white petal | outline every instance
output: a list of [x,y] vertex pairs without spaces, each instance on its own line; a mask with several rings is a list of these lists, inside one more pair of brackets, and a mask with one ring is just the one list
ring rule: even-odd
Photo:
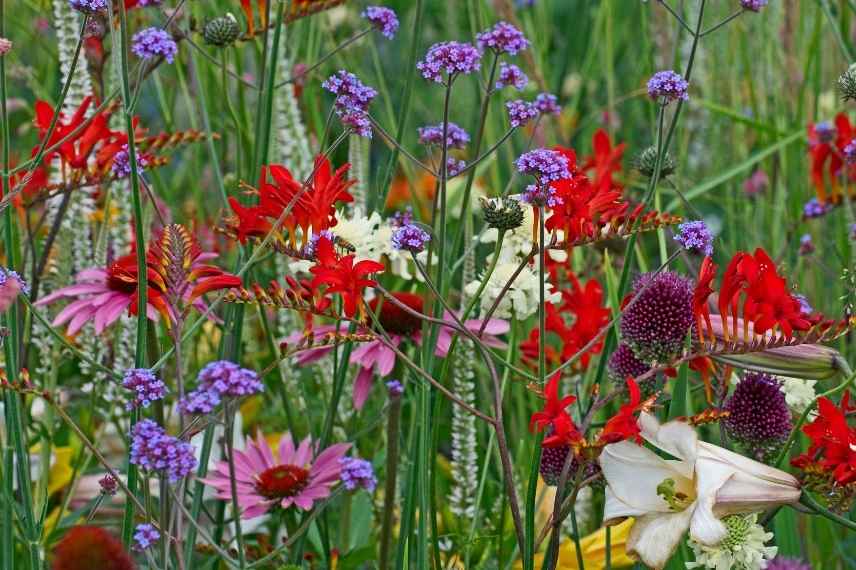
[[728,534],[725,526],[714,513],[714,508],[717,498],[717,492],[734,474],[733,470],[719,464],[704,464],[698,461],[696,475],[697,495],[696,502],[694,506],[690,529],[690,534],[693,539],[702,544],[713,546],[719,543]]
[[616,508],[622,503],[628,507],[627,511],[616,510],[604,516],[608,519],[626,516],[632,516],[641,512],[652,512],[669,513],[670,508],[667,502],[657,494],[657,488],[665,479],[674,479],[680,488],[690,484],[674,466],[648,449],[627,441],[617,443],[608,445],[604,448],[599,460],[608,485],[618,500],[614,503]]
[[699,442],[699,449],[700,458],[713,459],[730,464],[738,472],[767,481],[796,488],[800,484],[793,476],[779,469],[761,463],[723,448],[704,442]]
[[625,503],[615,495],[611,488],[608,484],[605,489],[604,520],[604,525],[610,525],[619,523],[627,517],[635,517],[647,514],[647,511],[639,509]]
[[698,438],[695,430],[686,423],[678,421],[672,421],[661,425],[653,415],[646,413],[641,413],[639,421],[642,437],[658,448],[684,461],[684,465],[676,466],[686,478],[692,478],[697,454]]
[[689,525],[692,509],[688,509],[677,513],[665,514],[651,514],[636,519],[628,537],[626,548],[627,552],[638,556],[647,565],[657,570],[662,569],[674,553]]

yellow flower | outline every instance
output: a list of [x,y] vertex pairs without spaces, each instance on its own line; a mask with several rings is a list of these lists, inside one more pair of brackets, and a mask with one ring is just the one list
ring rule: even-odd
[[56,492],[66,487],[71,481],[73,474],[73,470],[71,466],[71,461],[73,454],[73,449],[67,446],[65,447],[55,447],[53,455],[53,460],[50,468],[48,480],[48,495],[52,495]]
[[[582,538],[580,544],[585,570],[600,570],[605,568],[606,556],[606,529],[603,527]],[[627,555],[625,548],[630,529],[634,521],[631,517],[620,524],[611,527],[610,551],[612,568],[628,567],[634,565],[634,560]],[[559,548],[557,570],[579,570],[575,543],[571,538],[566,538]],[[544,553],[535,555],[535,568],[542,566]],[[515,570],[520,570],[523,562],[519,561],[514,566]]]

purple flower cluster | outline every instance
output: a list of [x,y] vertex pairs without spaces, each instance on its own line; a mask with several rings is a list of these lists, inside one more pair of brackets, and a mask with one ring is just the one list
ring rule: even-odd
[[405,225],[411,224],[413,221],[413,216],[412,209],[409,205],[404,211],[399,211],[394,214],[390,220],[390,226],[394,228],[399,228]]
[[558,98],[552,94],[544,92],[537,95],[534,102],[535,105],[540,114],[545,115],[551,114],[556,115],[561,114],[561,107],[558,103]]
[[851,165],[856,164],[856,139],[849,142],[843,149],[843,154],[844,160],[846,164]]
[[817,138],[820,143],[828,143],[833,141],[837,134],[837,130],[834,124],[828,121],[823,121],[816,124],[814,128]]
[[502,21],[494,25],[494,27],[476,35],[476,42],[480,50],[490,49],[499,54],[515,55],[519,52],[528,48],[529,42],[522,32],[514,26],[506,22]]
[[340,459],[341,469],[340,478],[344,486],[347,490],[352,491],[358,488],[362,488],[371,493],[376,489],[377,482],[372,465],[370,462],[363,459],[351,457],[344,457]]
[[[130,155],[128,151],[128,145],[124,144],[120,150],[114,155],[113,162],[111,166],[111,174],[120,180],[126,178],[131,174]],[[137,171],[142,172],[147,167],[149,162],[146,156],[136,151]]]
[[133,36],[131,51],[140,58],[147,59],[162,56],[169,63],[173,63],[175,54],[177,53],[177,44],[170,35],[164,30],[154,27],[149,27],[138,32]]
[[107,0],[69,0],[69,6],[73,9],[86,14],[92,14],[107,10],[108,6]]
[[415,224],[411,223],[401,226],[393,232],[391,240],[394,248],[398,250],[404,250],[416,253],[423,251],[428,242],[431,240],[430,234]]
[[417,62],[417,68],[422,74],[425,79],[444,84],[447,75],[450,81],[459,74],[467,74],[479,71],[481,55],[475,47],[468,43],[450,41],[434,44],[429,48],[423,60]]
[[612,354],[608,361],[608,371],[615,381],[620,382],[624,382],[627,377],[635,378],[649,371],[650,366],[637,358],[633,351],[627,344],[621,343]]
[[118,489],[118,482],[111,474],[107,474],[98,481],[100,489],[100,494],[107,496],[114,496]]
[[403,394],[404,388],[401,382],[397,380],[391,380],[386,383],[387,389],[391,397],[392,396],[399,396]]
[[209,362],[198,374],[198,384],[195,390],[191,392],[179,403],[179,407],[186,413],[210,413],[220,402],[223,398],[230,397],[235,398],[252,395],[264,391],[264,386],[256,372],[242,367],[235,363],[225,360]]
[[399,21],[395,12],[391,9],[385,7],[369,6],[360,15],[371,23],[377,29],[388,39],[393,39],[399,27]]
[[446,175],[447,179],[452,178],[463,172],[467,165],[466,161],[457,159],[452,157],[448,157],[446,164]]
[[803,205],[803,219],[816,219],[824,216],[833,208],[828,204],[822,204],[816,198],[812,198]]
[[533,176],[538,179],[541,184],[545,184],[562,179],[570,178],[571,175],[568,169],[569,164],[567,158],[559,152],[543,148],[539,148],[525,153],[519,156],[515,163],[518,171],[523,174]]
[[154,373],[149,369],[141,368],[133,368],[126,370],[122,384],[124,388],[134,392],[134,398],[125,406],[128,411],[142,407],[146,408],[153,402],[163,399],[167,392],[167,388],[163,381],[156,377]]
[[146,523],[137,525],[133,536],[134,540],[134,549],[138,551],[143,551],[149,549],[159,542],[161,537],[160,533],[153,525]]
[[[465,130],[453,122],[447,123],[447,135],[446,139],[448,148],[464,148],[470,141],[470,136]],[[443,123],[436,125],[431,125],[418,128],[419,143],[425,145],[441,145],[443,138]]]
[[170,482],[175,482],[191,474],[197,463],[192,446],[188,443],[166,434],[165,430],[152,420],[146,419],[137,423],[132,430],[131,437],[130,462],[147,471],[158,471],[166,474]]
[[758,12],[764,7],[768,4],[768,0],[741,0],[741,5],[744,9],[749,11]]
[[684,247],[689,252],[701,255],[708,256],[713,255],[713,236],[704,221],[698,220],[683,223],[678,226],[679,233],[673,238]]
[[802,235],[800,239],[800,243],[798,251],[799,255],[804,256],[812,254],[815,250],[815,246],[813,242],[811,234],[806,233]]
[[648,95],[654,99],[661,100],[665,105],[678,99],[683,100],[688,100],[688,83],[682,76],[672,71],[661,71],[654,74],[649,80],[647,84]]
[[29,285],[19,273],[13,270],[0,266],[0,287],[3,287],[10,279],[17,282],[19,291],[26,295],[28,295],[30,291]]
[[354,74],[343,70],[339,70],[322,83],[322,87],[336,96],[334,107],[336,113],[344,125],[349,127],[360,136],[371,138],[372,134],[371,125],[367,112],[368,106],[377,95],[376,90],[363,84]]
[[517,65],[501,62],[499,69],[499,74],[498,79],[495,84],[496,89],[501,89],[507,86],[512,86],[519,91],[522,91],[526,86],[528,82],[528,78],[522,70]]
[[727,430],[735,439],[756,449],[773,444],[781,443],[789,436],[792,426],[792,417],[779,381],[767,374],[761,373],[747,372],[735,388],[732,394],[725,402],[724,409],[730,413],[724,422]]
[[539,113],[537,108],[534,103],[521,100],[506,101],[506,108],[508,115],[510,124],[513,128],[517,128],[521,127],[530,121],[538,117]]
[[531,184],[526,187],[525,191],[521,194],[520,201],[527,203],[535,207],[553,207],[563,204],[562,199],[555,195],[556,191],[550,184],[542,185]]
[[679,352],[693,323],[692,303],[694,288],[692,281],[673,272],[666,271],[658,274],[650,273],[643,274],[635,281],[633,289],[634,301],[627,306],[621,318],[620,329],[623,341],[631,347],[636,357],[643,361],[665,363]]

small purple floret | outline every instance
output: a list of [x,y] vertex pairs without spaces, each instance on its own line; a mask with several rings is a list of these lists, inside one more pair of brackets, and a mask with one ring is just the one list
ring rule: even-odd
[[537,109],[542,115],[550,115],[548,114],[559,115],[561,112],[561,107],[558,103],[558,97],[552,94],[544,92],[537,95],[534,102]]
[[506,101],[506,109],[508,114],[510,125],[514,128],[518,128],[523,126],[530,121],[538,117],[539,111],[534,103],[521,100]]
[[654,74],[648,82],[647,87],[648,95],[652,98],[661,101],[664,105],[677,100],[688,100],[688,83],[682,76],[672,71],[661,71]]
[[404,250],[416,253],[423,251],[428,242],[431,240],[430,234],[415,224],[410,223],[400,227],[393,232],[391,240],[394,248],[398,250]]
[[167,392],[167,388],[163,381],[156,377],[154,373],[149,369],[143,368],[132,368],[125,372],[122,384],[124,388],[134,392],[134,397],[126,406],[127,410],[150,407],[151,403],[163,399]]
[[107,10],[108,6],[107,0],[69,0],[69,4],[71,8],[85,14],[93,14]]
[[768,0],[741,0],[741,6],[746,10],[754,12],[758,12],[764,7],[768,4]]
[[161,56],[169,63],[173,63],[175,55],[178,49],[177,45],[173,38],[164,30],[155,27],[151,27],[142,30],[133,35],[131,50],[134,54],[143,59],[150,59],[156,57]]
[[683,223],[678,226],[679,233],[674,239],[684,247],[688,251],[700,255],[709,256],[713,255],[713,236],[704,221],[698,220]]
[[134,550],[139,551],[143,551],[155,546],[160,540],[161,536],[160,532],[151,524],[145,523],[137,525],[133,536],[134,540]]
[[399,27],[399,21],[395,12],[390,8],[375,6],[368,6],[360,15],[371,23],[388,39],[393,39]]
[[146,471],[166,473],[170,482],[175,482],[191,474],[196,466],[197,462],[193,447],[188,443],[166,434],[165,430],[152,420],[146,419],[137,423],[132,430],[131,437],[130,462]]
[[371,493],[375,490],[377,483],[372,464],[370,462],[363,459],[351,457],[345,457],[340,459],[341,469],[340,478],[343,484],[346,489],[352,491],[358,488],[362,488]]
[[[464,148],[470,141],[470,137],[466,131],[458,125],[450,121],[447,125],[447,148]],[[441,145],[443,137],[443,123],[436,125],[431,125],[418,128],[419,143],[425,145]]]
[[543,148],[539,148],[522,154],[516,161],[516,167],[520,173],[533,176],[542,184],[547,184],[547,183],[572,177],[568,169],[569,163],[567,158],[559,152]]
[[529,42],[521,31],[514,26],[506,22],[500,22],[496,23],[493,28],[477,34],[476,39],[477,44],[480,50],[485,50],[490,49],[497,53],[502,53],[510,55],[515,55],[519,52],[528,48]]
[[524,72],[519,67],[515,65],[504,62],[500,63],[498,79],[495,84],[496,89],[501,89],[507,86],[512,86],[519,91],[522,91],[528,83],[528,78]]
[[816,219],[825,216],[833,208],[828,204],[823,204],[818,201],[817,198],[812,198],[803,205],[803,219]]
[[424,78],[444,85],[448,76],[450,81],[460,74],[468,74],[478,71],[480,67],[481,53],[471,44],[453,41],[434,44],[430,47],[423,59],[417,63],[417,68],[422,74]]

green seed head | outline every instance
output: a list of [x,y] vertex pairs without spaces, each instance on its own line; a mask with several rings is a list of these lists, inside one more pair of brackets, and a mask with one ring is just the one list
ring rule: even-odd
[[206,23],[203,29],[203,36],[205,43],[215,46],[224,47],[231,45],[238,38],[240,31],[238,23],[236,19],[230,12],[223,16],[215,18]]

